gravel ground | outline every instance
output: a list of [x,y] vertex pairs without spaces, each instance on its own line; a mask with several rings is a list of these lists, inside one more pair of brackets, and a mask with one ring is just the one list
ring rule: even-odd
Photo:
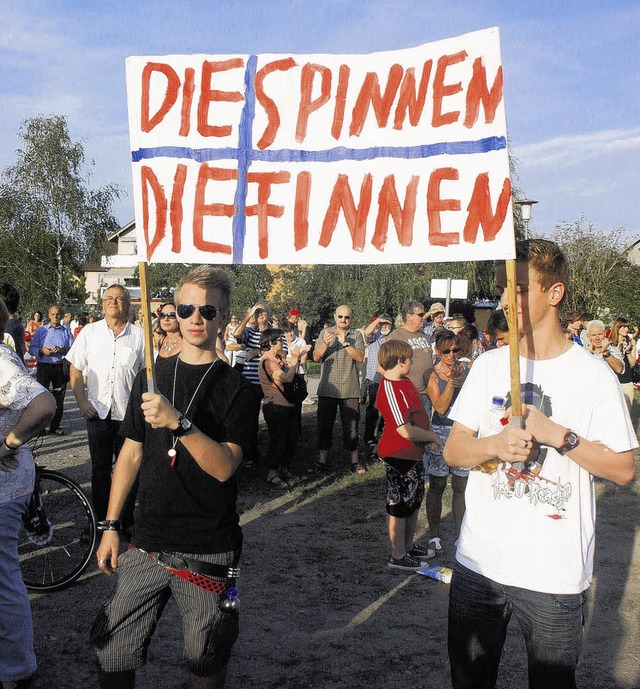
[[[363,478],[348,474],[346,454],[335,461],[336,473],[319,479],[302,479],[288,491],[267,485],[260,472],[240,471],[240,506],[245,537],[243,572],[239,582],[241,605],[241,636],[234,650],[227,685],[233,688],[380,688],[407,686],[434,689],[450,686],[446,642],[447,585],[423,577],[397,574],[386,568],[387,547],[382,466],[375,464]],[[640,687],[640,662],[637,643],[640,630],[640,547],[637,535],[640,517],[638,484],[621,489],[598,485],[599,522],[595,581],[590,592],[590,612],[584,657],[579,669],[579,686],[600,689],[629,689]],[[40,666],[33,688],[97,687],[93,655],[88,643],[88,631],[101,602],[110,596],[116,579],[102,576],[91,564],[81,580],[61,592],[32,595],[36,650]],[[170,602],[157,629],[146,668],[139,672],[138,687],[160,689],[180,687],[187,676],[181,662],[181,636],[178,614]],[[68,436],[47,438],[37,461],[71,475],[89,492],[89,465],[84,422],[69,396],[63,422]],[[526,672],[522,641],[514,622],[509,634],[498,684],[501,689],[526,687]],[[315,406],[304,406],[303,435],[295,467],[302,476],[315,460]],[[453,563],[452,519],[446,502],[443,525],[445,548],[439,564]],[[266,435],[261,431],[263,450]]]

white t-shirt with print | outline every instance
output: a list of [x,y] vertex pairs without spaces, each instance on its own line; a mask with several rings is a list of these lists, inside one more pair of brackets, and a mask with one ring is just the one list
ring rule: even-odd
[[[8,345],[0,344],[0,440],[4,439],[20,418],[24,410],[33,399],[45,391],[44,387],[35,381],[28,373],[19,357]],[[34,483],[35,471],[33,459],[28,445],[21,445],[10,457],[6,463],[16,463],[10,468],[0,466],[0,503],[7,502],[32,492]]]
[[[499,583],[542,592],[561,594],[578,593],[587,588],[592,578],[594,545],[595,501],[592,475],[554,448],[542,447],[540,457],[542,468],[538,476],[528,481],[512,480],[502,468],[490,475],[471,470],[466,491],[466,511],[456,558],[462,565]],[[534,361],[520,357],[523,402],[535,405],[553,421],[574,431],[582,438],[605,445],[614,453],[626,451],[639,446],[617,378],[611,369],[574,344],[562,355],[550,360]],[[490,435],[490,408],[494,397],[503,397],[510,407],[509,347],[505,346],[481,355],[474,364],[449,415],[454,420],[484,437]]]

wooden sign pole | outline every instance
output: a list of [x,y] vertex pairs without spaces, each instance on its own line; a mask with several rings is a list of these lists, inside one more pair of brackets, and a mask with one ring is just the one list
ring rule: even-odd
[[147,283],[147,262],[139,262],[139,275],[141,290],[141,303],[143,315],[143,325],[145,348],[145,365],[147,381],[147,392],[155,393],[154,355],[152,328],[152,318]]
[[515,259],[506,260],[507,296],[508,305],[507,318],[509,329],[510,361],[511,420],[512,425],[519,428],[523,428],[521,390],[520,377],[518,321],[517,312],[517,294],[516,263]]

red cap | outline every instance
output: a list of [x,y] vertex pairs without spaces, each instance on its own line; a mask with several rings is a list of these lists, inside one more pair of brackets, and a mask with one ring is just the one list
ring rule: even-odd
[[297,308],[293,308],[289,311],[289,315],[292,316],[297,316],[301,313],[300,312]]

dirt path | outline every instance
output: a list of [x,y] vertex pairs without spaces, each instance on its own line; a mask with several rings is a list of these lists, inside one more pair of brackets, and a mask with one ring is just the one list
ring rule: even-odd
[[[393,573],[386,566],[387,548],[382,467],[376,466],[362,478],[346,473],[347,456],[340,458],[345,469],[329,477],[303,482],[289,492],[267,485],[256,472],[240,473],[241,510],[245,536],[243,572],[238,584],[241,603],[241,636],[235,647],[227,685],[234,689],[296,688],[384,689],[399,686],[439,689],[450,686],[446,642],[447,585],[424,578]],[[640,686],[640,661],[638,650],[640,599],[639,489],[637,483],[620,490],[598,485],[599,516],[595,582],[590,591],[590,614],[584,657],[579,670],[579,685],[591,689],[630,689]],[[115,583],[90,568],[79,582],[64,591],[32,597],[36,647],[40,668],[33,689],[96,687],[93,655],[88,644],[88,630],[100,603],[108,597]],[[160,689],[179,687],[187,675],[181,664],[181,636],[176,609],[170,603],[159,625],[146,668],[139,673],[138,687]],[[39,461],[67,472],[88,490],[89,467],[84,424],[69,399],[63,425],[73,433],[63,438],[48,438]],[[525,657],[515,622],[510,630],[498,685],[501,689],[526,687]],[[297,467],[301,474],[315,461],[315,407],[305,407],[304,439]],[[446,504],[444,526],[445,551],[439,562],[453,563],[451,514]]]

